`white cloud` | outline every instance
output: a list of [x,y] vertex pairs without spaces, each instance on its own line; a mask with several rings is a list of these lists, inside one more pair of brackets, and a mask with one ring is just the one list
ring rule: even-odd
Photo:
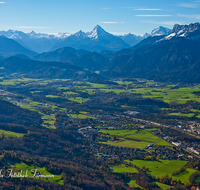
[[14,28],[25,29],[42,29],[49,28],[51,27],[47,27],[33,26],[17,26]]
[[143,8],[139,8],[137,9],[133,9],[135,10],[148,11],[152,11],[163,10],[161,9],[153,9]]
[[168,17],[173,15],[136,15],[134,16],[141,17]]
[[101,22],[99,23],[108,24],[112,24],[125,23],[123,22]]
[[[198,8],[200,5],[196,3],[181,3],[176,6],[178,6],[188,8]],[[198,2],[200,1],[195,1]]]
[[166,25],[174,26],[172,25],[176,24],[184,24],[182,22],[178,21],[161,21],[159,22],[155,21],[140,21],[142,22],[155,24]]
[[4,4],[6,2],[0,2],[0,4]]

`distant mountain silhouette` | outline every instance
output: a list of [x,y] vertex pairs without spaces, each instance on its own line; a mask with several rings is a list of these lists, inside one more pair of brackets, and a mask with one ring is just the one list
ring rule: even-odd
[[94,71],[98,70],[109,64],[109,60],[99,54],[94,52],[90,52],[85,50],[77,50],[73,48],[67,47],[59,49],[56,50],[56,51],[44,53],[38,55],[34,57],[34,59],[42,61],[55,61],[67,63],[81,67],[82,69],[86,69]]
[[37,53],[32,51],[28,49],[27,49],[15,41],[11,39],[9,39],[4,36],[0,36],[0,56],[7,57],[12,56],[16,54],[23,54],[27,56],[32,57],[36,55]]
[[18,76],[22,75],[23,77],[32,78],[62,78],[69,78],[78,80],[87,79],[90,81],[96,80],[101,81],[105,79],[105,78],[99,75],[92,72],[85,71],[79,67],[72,65],[68,63],[54,62],[44,62],[32,60],[23,59],[16,57],[10,57],[1,61],[0,60],[0,65],[3,69],[0,69],[0,74],[8,76],[13,74],[14,73],[18,73]]

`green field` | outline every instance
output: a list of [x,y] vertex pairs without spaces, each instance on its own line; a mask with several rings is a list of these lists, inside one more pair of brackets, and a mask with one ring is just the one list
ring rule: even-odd
[[2,130],[0,130],[0,136],[4,131],[4,136],[7,137],[22,137],[26,134],[22,133],[18,133],[10,131]]
[[108,144],[115,146],[118,146],[134,148],[138,148],[142,149],[146,147],[149,144],[153,144],[165,146],[172,146],[171,144],[159,138],[144,130],[136,131],[138,130],[100,130],[99,132],[110,135],[117,138],[119,140],[117,141],[109,141],[105,143]]
[[176,116],[188,117],[192,117],[196,114],[190,113],[186,113],[186,114],[178,112],[179,113],[170,113],[167,115]]
[[134,188],[141,187],[136,184],[136,180],[133,178],[128,184],[129,186],[136,187]]
[[43,92],[41,91],[31,91],[32,94],[37,93]]
[[125,92],[126,92],[125,89],[99,89],[100,91],[105,92],[112,92],[118,94]]
[[150,131],[155,131],[160,129],[158,128],[148,128],[145,130]]
[[23,103],[18,105],[22,108],[27,109],[31,111],[37,111],[36,108],[38,104],[42,104],[39,102],[31,102],[27,103]]
[[181,104],[183,104],[187,102],[192,100],[195,101],[200,102],[200,98],[196,95],[191,92],[200,91],[199,86],[200,88],[200,85],[196,85],[196,86],[180,88],[176,89],[172,89],[172,86],[169,85],[161,88],[141,88],[129,89],[128,92],[142,94],[144,98],[154,98],[159,99],[167,103],[175,102]]
[[127,159],[127,162],[131,162],[132,164],[136,165],[141,168],[145,166],[147,168],[149,168],[149,173],[154,176],[157,177],[162,177],[167,175],[173,178],[174,179],[181,180],[183,183],[188,182],[190,175],[196,171],[196,170],[191,169],[187,168],[186,171],[174,176],[172,176],[172,173],[177,171],[179,170],[188,163],[188,161],[170,160],[162,160],[156,161],[138,160],[136,159],[132,161],[128,161]]
[[[55,121],[55,116],[51,115],[44,115],[43,114],[42,119],[50,119],[48,120],[43,120],[43,126],[47,128],[54,129],[55,129],[54,125]],[[45,125],[48,124],[50,125]]]
[[33,106],[27,103],[24,103],[19,105],[21,108],[27,109],[31,111],[36,111],[35,106]]
[[24,78],[19,78],[17,79],[6,79],[1,82],[0,83],[2,85],[20,85],[24,86],[29,85],[33,83],[39,85],[46,85],[50,83],[59,82],[65,82],[71,79],[56,79],[50,80],[40,79]]
[[111,167],[112,171],[112,172],[117,173],[137,173],[137,172],[136,168],[129,166],[127,166],[124,164],[120,165],[114,166]]
[[82,114],[70,114],[68,115],[72,118],[83,119],[85,119],[90,118],[95,119],[97,118],[89,116]]
[[77,97],[72,97],[74,98],[68,98],[68,100],[80,103],[83,103],[91,99],[87,98]]
[[176,179],[182,181],[184,183],[189,183],[189,177],[190,177],[192,173],[196,172],[196,170],[188,168],[185,170],[185,171],[177,175],[171,177],[174,179]]
[[[22,170],[23,174],[24,175],[27,169],[28,173],[26,174],[30,177],[34,176],[33,175],[31,172],[31,170],[36,169],[38,170],[36,171],[41,173],[39,174],[46,175],[53,175],[47,171],[43,166],[43,168],[32,166],[30,166],[26,164],[23,162],[18,163],[14,162],[13,162],[8,163],[7,161],[6,165],[14,169],[15,172],[18,172]],[[52,182],[55,183],[59,183],[57,184],[63,185],[63,180],[61,180],[62,176],[60,175],[54,175],[54,178],[47,178],[49,179],[43,178],[37,178],[35,179],[39,179]]]
[[113,141],[101,142],[104,144],[108,144],[112,146],[124,147],[131,148],[136,148],[143,149],[150,143],[136,142],[138,141],[125,140],[122,140],[118,141]]
[[46,119],[50,119],[54,120],[56,118],[54,116],[50,115],[43,115],[42,118]]
[[46,95],[47,98],[61,98],[59,96],[53,95]]
[[69,91],[67,92],[62,93],[66,95],[66,96],[71,95],[77,94],[78,93],[74,92]]
[[157,182],[156,183],[161,189],[166,190],[170,188],[171,186],[161,183]]

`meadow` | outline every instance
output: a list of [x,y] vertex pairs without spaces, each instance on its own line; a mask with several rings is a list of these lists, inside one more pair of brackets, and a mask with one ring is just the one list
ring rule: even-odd
[[[78,91],[85,92],[89,94],[93,94],[97,91],[105,92],[103,93],[112,92],[117,94],[124,93],[134,93],[141,94],[143,98],[153,98],[161,100],[167,103],[171,103],[174,102],[180,104],[184,104],[188,101],[192,101],[191,100],[195,101],[200,102],[200,98],[196,94],[192,93],[200,90],[200,85],[193,86],[189,87],[173,88],[176,86],[174,85],[167,85],[163,87],[137,87],[135,86],[137,85],[132,82],[126,81],[112,81],[116,83],[115,87],[111,85],[102,84],[87,82],[76,82],[74,86],[74,88]],[[53,80],[22,78],[18,79],[1,79],[3,80],[0,84],[3,85],[29,85],[33,84],[40,85],[45,85],[53,83],[70,81],[69,80],[71,79],[51,79]],[[156,82],[149,82],[145,80],[143,81],[137,81],[140,82],[144,85],[149,85],[156,84]],[[57,85],[59,90],[60,89],[69,89],[67,86]],[[80,101],[75,99],[71,99],[71,101],[75,101],[81,103],[88,100],[86,100]],[[74,94],[77,92],[72,92],[68,91],[66,95]],[[127,85],[129,85],[129,89],[127,91],[126,88]],[[49,97],[54,98],[56,98],[56,96],[50,96],[49,94]],[[120,85],[117,89],[117,84]]]
[[188,161],[172,160],[164,160],[160,159],[159,161],[155,161],[139,160],[136,159],[132,161],[127,160],[127,162],[130,162],[135,165],[141,168],[145,166],[145,168],[149,168],[149,173],[154,176],[157,177],[162,177],[167,175],[173,178],[174,179],[180,180],[184,183],[188,183],[190,175],[196,171],[196,170],[188,168],[183,172],[177,175],[173,176],[172,177],[172,173],[178,171],[188,163]]
[[174,102],[180,104],[184,104],[188,101],[192,101],[191,100],[195,101],[200,102],[200,98],[195,94],[192,92],[199,91],[200,89],[200,85],[196,85],[196,86],[173,89],[172,86],[169,85],[161,88],[160,87],[156,88],[137,88],[129,89],[128,92],[142,94],[143,96],[143,98],[155,98],[163,101],[167,103],[171,103]]
[[170,188],[171,186],[161,183],[157,182],[156,183],[162,190],[166,190]]
[[90,119],[95,119],[97,118],[93,117],[83,114],[70,114],[68,115],[72,118],[83,119],[92,118]]
[[158,137],[153,135],[147,131],[145,130],[106,130],[100,130],[99,132],[112,136],[117,138],[117,141],[109,141],[104,143],[109,144],[115,146],[119,146],[133,148],[138,148],[142,149],[146,147],[148,144],[152,144],[166,146],[172,146],[171,144],[163,140]]
[[2,130],[0,130],[0,132],[1,136],[3,132],[4,133],[4,137],[22,137],[26,134],[22,133],[18,133],[10,131]]
[[125,164],[121,164],[121,165],[112,166],[111,168],[112,172],[117,173],[137,173],[137,171],[135,167],[127,166]]
[[173,116],[177,116],[188,117],[192,117],[196,114],[190,113],[185,113],[177,112],[179,113],[174,112],[176,113],[170,113],[167,115]]
[[[183,172],[174,176],[172,176],[172,173],[178,171],[188,163],[188,161],[172,160],[164,160],[160,159],[159,161],[151,161],[134,159],[133,161],[126,160],[126,162],[131,163],[134,165],[135,165],[140,168],[144,168],[143,167],[150,169],[148,171],[148,173],[156,177],[163,177],[167,175],[170,177],[172,177],[174,179],[179,180],[183,183],[189,183],[189,178],[196,170],[188,168]],[[138,172],[136,168],[132,166],[124,165],[126,164],[122,164],[120,165],[115,165],[110,167],[111,171],[115,173],[136,173]],[[156,183],[160,188],[164,190],[170,188],[171,186],[156,182]],[[128,182],[126,183],[130,186],[139,187],[136,183],[134,178]]]

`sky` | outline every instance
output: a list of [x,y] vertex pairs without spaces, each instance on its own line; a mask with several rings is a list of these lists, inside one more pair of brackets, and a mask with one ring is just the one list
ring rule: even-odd
[[189,1],[179,0],[170,0],[166,1],[162,0],[100,0],[102,1],[94,0],[0,0],[0,30],[19,30],[25,32],[30,32],[32,31],[44,33],[54,33],[63,32],[74,33],[80,30],[85,31],[90,31],[98,24],[108,32],[118,35],[130,33],[138,35],[144,35],[145,33],[149,33],[155,28],[162,26],[172,28],[175,23],[180,24],[188,24],[198,22],[200,22],[200,0]]

